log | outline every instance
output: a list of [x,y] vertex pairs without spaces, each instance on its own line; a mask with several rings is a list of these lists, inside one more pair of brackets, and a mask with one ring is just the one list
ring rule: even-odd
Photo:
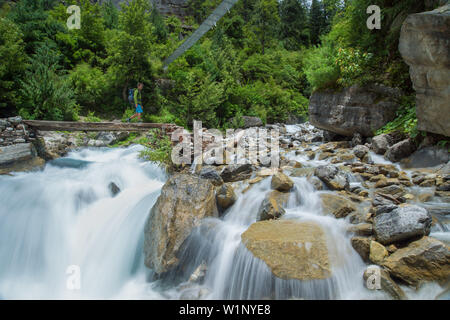
[[171,131],[178,126],[173,124],[161,123],[131,123],[109,122],[80,122],[58,121],[25,120],[22,120],[25,124],[36,130],[45,131],[129,131],[133,132],[138,131],[147,131],[151,129],[158,128],[168,131]]

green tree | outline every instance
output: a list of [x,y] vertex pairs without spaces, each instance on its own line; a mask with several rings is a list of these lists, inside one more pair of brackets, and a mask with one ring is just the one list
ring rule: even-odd
[[308,19],[306,2],[303,0],[284,0],[280,2],[280,18],[281,22],[280,27],[280,35],[286,48],[290,50],[298,50],[302,45],[306,47],[309,43],[309,38]]
[[63,26],[58,22],[50,17],[49,18],[48,10],[55,6],[56,0],[21,0],[13,7],[8,16],[12,21],[18,25],[23,35],[23,39],[25,44],[25,50],[27,54],[33,54],[41,44],[43,41],[54,40],[57,33],[63,30]]
[[37,53],[33,55],[30,70],[26,72],[25,80],[21,82],[21,87],[22,105],[18,113],[24,118],[29,119],[60,120],[73,120],[77,119],[77,108],[73,90],[66,76],[58,64],[59,58],[51,43],[46,43],[37,49]]
[[156,37],[159,43],[160,42],[165,42],[167,39],[168,35],[168,31],[163,18],[156,7],[154,7],[151,12],[150,17],[150,21],[152,22],[153,26],[153,33]]
[[321,2],[319,1],[321,0],[312,0],[312,2],[310,12],[310,39],[312,44],[318,44],[320,41],[320,36],[323,32],[324,27],[325,27],[323,7]]
[[14,112],[18,99],[18,80],[22,77],[27,65],[27,57],[24,52],[24,44],[20,30],[14,23],[4,18],[0,18],[0,61],[2,62],[0,66],[0,110],[2,114],[10,115]]
[[150,59],[152,38],[150,18],[149,15],[150,6],[148,1],[144,0],[134,0],[128,5],[123,5],[119,17],[119,29],[112,32],[109,36],[108,44],[106,49],[107,55],[105,62],[108,67],[108,75],[113,87],[120,88],[122,92],[122,97],[125,102],[127,99],[127,90],[132,84],[132,80],[137,81],[141,81],[150,83],[153,76],[153,72]]
[[261,49],[263,55],[268,44],[272,39],[275,35],[279,25],[280,19],[278,11],[278,4],[277,0],[259,0],[256,4],[253,16],[252,17],[253,31],[260,43]]
[[104,2],[101,7],[102,14],[105,26],[109,29],[112,29],[117,28],[118,24],[119,11],[118,10],[114,4],[112,0],[107,0],[109,1]]

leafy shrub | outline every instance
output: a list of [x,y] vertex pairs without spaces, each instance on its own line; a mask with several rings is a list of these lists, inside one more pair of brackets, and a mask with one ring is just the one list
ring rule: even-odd
[[59,74],[58,58],[48,45],[42,45],[33,57],[30,71],[27,71],[25,80],[21,82],[22,86],[21,91],[23,102],[22,108],[19,110],[19,114],[26,119],[63,120],[78,120],[79,107],[76,103],[74,92],[67,77],[63,74]]
[[405,133],[414,139],[419,133],[417,126],[417,121],[415,105],[415,96],[402,96],[401,106],[396,113],[396,118],[392,121],[388,123],[383,127],[376,131],[376,135],[397,131]]
[[146,160],[157,163],[162,166],[167,166],[171,164],[171,142],[168,136],[162,133],[161,129],[156,129],[148,131],[147,138],[140,142],[147,147],[147,148],[141,152],[140,157]]
[[102,121],[99,117],[95,116],[95,112],[91,111],[88,111],[88,113],[84,120],[84,122],[102,122]]
[[369,53],[362,52],[361,50],[352,48],[339,48],[335,60],[340,72],[340,77],[337,81],[337,83],[343,86],[350,86],[354,84],[367,70],[369,64],[373,55]]
[[314,90],[335,86],[336,83],[339,77],[339,68],[336,64],[335,59],[335,53],[331,44],[325,41],[321,46],[313,48],[307,52],[305,59],[305,70],[304,70],[306,77],[312,88]]

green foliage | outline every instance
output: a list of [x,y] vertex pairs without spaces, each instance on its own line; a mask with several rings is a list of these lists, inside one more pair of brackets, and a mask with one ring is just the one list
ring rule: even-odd
[[84,118],[84,122],[102,122],[102,119],[98,118],[100,117],[95,116],[95,112],[93,111],[88,111],[88,113],[86,117]]
[[334,86],[339,78],[339,68],[336,64],[335,57],[335,50],[329,42],[324,42],[321,46],[313,48],[307,52],[305,59],[305,75],[313,90],[330,87]]
[[415,106],[415,96],[403,96],[401,103],[401,108],[398,109],[396,113],[396,118],[392,121],[388,123],[377,131],[376,134],[390,133],[391,132],[397,131],[405,133],[414,138],[419,134],[417,127],[417,120]]
[[148,148],[141,152],[140,156],[144,159],[149,161],[154,162],[161,166],[165,167],[171,164],[171,142],[168,136],[164,134],[159,129],[155,129],[149,131],[145,140],[141,141],[141,144],[145,145]]
[[340,77],[337,81],[337,83],[343,86],[350,86],[354,84],[356,80],[360,78],[367,71],[373,55],[369,53],[364,53],[357,49],[349,48],[347,49],[343,48],[339,48],[336,57],[335,61],[337,66],[339,67]]
[[0,109],[3,113],[11,115],[14,111],[14,107],[19,101],[19,84],[17,80],[22,76],[27,66],[27,58],[24,52],[24,43],[22,40],[22,35],[18,27],[12,22],[4,18],[0,18],[0,59],[1,63],[0,68]]
[[284,0],[280,2],[280,32],[285,47],[290,50],[299,50],[301,45],[305,46],[309,44],[309,37],[310,37],[308,24],[307,9],[307,5],[305,0]]
[[268,46],[275,36],[280,22],[280,18],[278,12],[278,2],[275,0],[258,0],[255,6],[254,11],[252,18],[252,24],[251,29],[259,41],[260,43],[262,55],[265,53],[265,48]]
[[21,91],[23,102],[21,107],[19,113],[23,118],[28,119],[59,120],[77,120],[79,109],[74,98],[74,92],[67,77],[61,71],[57,62],[59,57],[55,53],[48,44],[37,49],[37,53],[33,55],[30,71],[26,73],[25,80],[21,82],[22,86]]
[[70,82],[75,90],[75,96],[77,101],[82,107],[86,107],[88,109],[100,110],[99,106],[102,104],[107,88],[107,80],[101,69],[95,67],[91,67],[89,64],[81,63],[72,70],[69,75]]

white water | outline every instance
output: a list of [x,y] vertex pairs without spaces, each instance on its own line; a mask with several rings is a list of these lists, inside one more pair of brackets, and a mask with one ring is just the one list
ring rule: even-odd
[[[11,177],[0,176],[0,299],[19,299],[124,298],[145,290],[145,270],[143,264],[142,249],[144,223],[149,211],[158,196],[164,180],[164,174],[157,168],[137,160],[137,153],[141,147],[133,147],[129,149],[99,150],[85,150],[68,155],[73,160],[94,161],[84,168],[62,168],[49,165],[41,172],[17,174]],[[71,265],[79,265],[81,273],[81,290],[68,290],[66,268]],[[116,197],[112,196],[107,186],[113,181],[122,190]],[[150,299],[160,297],[156,293],[146,290]]]
[[[0,299],[177,299],[181,298],[224,299],[388,299],[382,292],[368,290],[363,285],[362,275],[366,266],[350,244],[351,234],[347,233],[348,221],[323,215],[320,208],[319,193],[303,178],[293,178],[296,187],[290,198],[285,219],[316,222],[323,228],[327,237],[332,273],[330,279],[308,281],[284,280],[274,277],[264,262],[253,257],[240,241],[241,234],[256,220],[257,210],[266,193],[270,191],[270,179],[265,179],[245,193],[240,193],[247,185],[241,184],[237,201],[221,219],[209,218],[192,233],[180,258],[184,270],[177,270],[173,280],[152,282],[152,271],[145,269],[143,261],[143,236],[144,224],[166,178],[161,170],[155,166],[138,160],[137,156],[142,147],[135,146],[125,149],[86,149],[69,154],[67,158],[48,165],[42,172],[24,173],[0,177]],[[79,265],[81,273],[81,290],[68,290],[66,268],[71,265]],[[204,281],[198,285],[186,282],[190,275],[203,261],[208,266]],[[410,293],[411,298],[434,298],[441,288],[431,284],[423,291]],[[122,191],[113,198],[108,186],[113,181]]]

